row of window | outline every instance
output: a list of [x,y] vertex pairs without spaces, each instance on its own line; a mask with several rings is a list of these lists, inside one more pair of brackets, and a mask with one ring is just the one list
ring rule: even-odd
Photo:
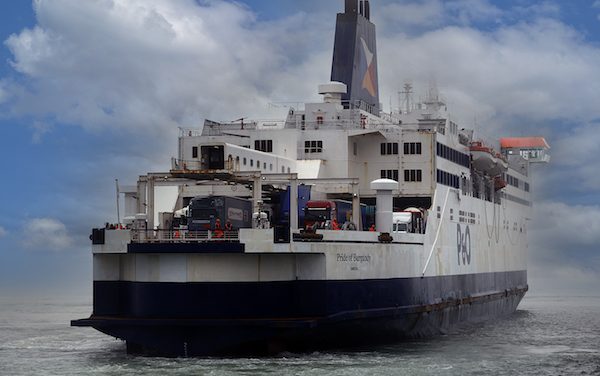
[[313,153],[322,153],[323,151],[323,141],[305,141],[305,152],[306,154]]
[[404,170],[404,180],[407,182],[422,182],[422,170]]
[[437,156],[448,160],[452,162],[467,168],[470,168],[470,156],[447,146],[438,142],[437,145]]
[[255,140],[255,150],[269,153],[273,152],[273,141],[271,140]]
[[437,183],[458,189],[460,188],[460,177],[442,170],[437,169]]
[[408,143],[404,143],[404,154],[407,155],[421,155],[422,153],[422,143],[418,142],[412,142]]
[[[255,166],[255,162],[253,159],[249,159],[245,157],[242,160],[243,166],[247,166],[249,161],[250,168]],[[267,163],[263,162],[261,168],[261,162],[258,160],[256,160],[256,168],[260,169],[267,170]],[[273,164],[269,162],[269,171],[273,171]],[[286,171],[286,170],[285,166],[281,166],[281,173],[285,173]],[[287,171],[287,173],[291,173],[291,170],[288,166]],[[239,161],[239,156],[235,158]]]
[[503,176],[507,183],[507,184],[517,188],[522,188],[525,192],[530,192],[530,184],[526,182],[523,182],[519,179],[510,175],[506,174]]
[[381,178],[384,179],[390,179],[395,181],[399,181],[399,170],[381,170]]
[[520,180],[517,178],[510,175],[506,174],[505,181],[506,179],[507,184],[517,188],[521,187],[520,186]]
[[[422,155],[422,143],[418,142],[410,142],[408,143],[404,143],[404,155]],[[381,155],[399,155],[399,143],[380,143],[380,149]]]
[[381,146],[381,155],[398,155],[399,153],[399,147],[398,143],[381,143],[380,148]]
[[[404,170],[404,182],[422,182],[423,176],[422,170]],[[395,181],[399,181],[399,170],[381,170],[381,175],[380,175],[382,179],[390,179]]]
[[505,193],[503,193],[503,197],[508,200],[518,203],[525,206],[532,206],[532,203],[528,201],[512,195]]

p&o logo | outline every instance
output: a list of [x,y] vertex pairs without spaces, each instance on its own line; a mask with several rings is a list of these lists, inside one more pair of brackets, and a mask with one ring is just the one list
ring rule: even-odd
[[460,223],[457,226],[457,241],[458,265],[471,265],[471,242],[470,231],[469,226],[466,226],[465,232],[463,234]]

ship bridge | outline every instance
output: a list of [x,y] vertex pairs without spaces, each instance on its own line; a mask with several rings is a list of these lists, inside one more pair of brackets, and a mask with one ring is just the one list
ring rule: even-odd
[[508,156],[515,155],[519,155],[531,163],[549,163],[551,158],[549,154],[550,146],[544,137],[523,137],[519,138],[503,138],[500,140],[502,151],[502,153]]

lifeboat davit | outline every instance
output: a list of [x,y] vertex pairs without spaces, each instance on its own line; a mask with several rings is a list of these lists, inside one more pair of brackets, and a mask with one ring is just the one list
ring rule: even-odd
[[507,171],[508,167],[508,163],[505,157],[501,154],[497,152],[492,148],[479,141],[471,142],[470,149],[473,167],[477,170],[483,172],[489,176],[494,177],[498,176]]

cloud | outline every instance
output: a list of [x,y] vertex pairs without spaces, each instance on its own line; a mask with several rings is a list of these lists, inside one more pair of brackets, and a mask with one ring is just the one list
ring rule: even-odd
[[416,28],[421,29],[428,27],[452,24],[460,24],[467,25],[476,22],[494,20],[498,19],[503,16],[504,12],[492,4],[487,0],[456,0],[452,1],[430,0],[425,1],[395,2],[391,2],[382,5],[380,9],[375,8],[376,14],[381,17],[384,26],[387,30],[391,30],[388,23],[392,23],[397,27],[401,27],[404,31]]
[[391,27],[387,24],[401,25],[406,28],[416,26],[420,28],[436,26],[442,23],[444,16],[444,11],[443,2],[434,0],[433,1],[393,3],[384,5],[380,12],[384,28]]
[[[405,79],[412,79],[422,87],[433,74],[444,91],[464,118],[472,118],[476,111],[482,111],[486,121],[499,114],[505,118],[516,116],[533,120],[597,118],[600,112],[594,100],[600,92],[600,87],[589,83],[600,79],[600,72],[595,68],[600,62],[600,50],[583,42],[580,35],[569,27],[555,20],[541,19],[533,23],[523,23],[499,28],[492,32],[484,33],[475,29],[459,27],[447,27],[428,32],[415,37],[399,35],[383,39],[380,58],[382,73],[388,82],[396,82],[398,88]],[[564,92],[572,93],[565,98]]]
[[588,205],[570,205],[554,202],[542,202],[534,205],[534,217],[530,231],[530,275],[534,275],[533,282],[537,290],[550,292],[563,291],[576,291],[597,292],[597,287],[600,282],[600,256],[597,251],[600,243],[600,206]]
[[600,206],[570,205],[554,202],[544,202],[535,206],[535,219],[534,226],[536,243],[540,244],[552,250],[556,250],[562,252],[567,252],[588,247],[595,247],[600,244]]
[[4,229],[1,225],[0,227],[0,238],[1,238],[7,235],[8,233],[6,229]]
[[49,250],[58,251],[67,249],[73,244],[73,240],[69,234],[68,234],[66,226],[59,220],[51,218],[35,218],[28,220],[23,229],[23,245],[25,248],[37,250]]
[[34,1],[38,25],[9,37],[6,44],[14,56],[12,67],[30,80],[19,90],[14,89],[12,110],[15,115],[33,115],[61,123],[76,124],[92,130],[104,127],[159,130],[181,126],[198,126],[204,117],[229,120],[265,107],[276,84],[273,75],[283,71],[291,71],[302,63],[308,45],[302,43],[298,31],[303,25],[318,38],[317,23],[304,14],[281,21],[258,23],[250,10],[236,3],[220,1],[199,2],[188,0],[175,2],[162,0],[126,0],[83,2],[72,0]]
[[32,130],[33,128],[32,143],[36,144],[40,144],[42,142],[43,136],[51,131],[52,127],[52,126],[44,122],[40,121],[34,121],[33,125],[31,126]]
[[473,22],[489,21],[493,21],[497,20],[503,16],[504,12],[492,4],[487,0],[458,0],[454,1],[446,2],[446,8],[450,13],[455,15],[456,19],[463,24],[469,24]]
[[[299,13],[278,21],[260,22],[252,11],[236,3],[180,1],[151,0],[80,2],[73,0],[35,1],[38,25],[11,36],[6,42],[13,55],[13,67],[28,79],[24,85],[4,85],[4,97],[11,98],[11,111],[16,115],[37,116],[44,130],[34,129],[36,141],[54,123],[76,124],[89,129],[114,128],[138,133],[142,130],[157,132],[201,124],[203,119],[230,120],[244,116],[265,116],[267,104],[273,101],[296,101],[315,97],[315,86],[328,79],[333,29],[332,19]],[[600,110],[594,101],[600,90],[589,82],[600,82],[600,50],[587,44],[576,30],[554,19],[545,17],[501,25],[485,33],[469,26],[469,22],[511,18],[487,0],[462,0],[450,1],[428,0],[423,2],[389,3],[376,8],[385,30],[379,46],[382,98],[393,97],[405,80],[412,80],[417,88],[426,87],[431,76],[435,77],[455,113],[468,122],[474,118],[498,127],[502,120],[514,115],[538,121],[569,117],[599,117]],[[428,30],[414,35],[403,33],[412,23]],[[555,3],[546,2],[537,6],[555,10]]]

